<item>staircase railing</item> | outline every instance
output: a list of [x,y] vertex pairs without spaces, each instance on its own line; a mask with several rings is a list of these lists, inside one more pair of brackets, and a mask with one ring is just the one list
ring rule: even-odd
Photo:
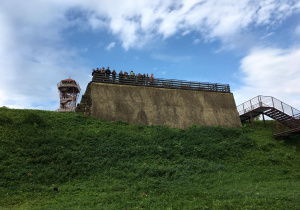
[[283,133],[292,133],[296,130],[297,131],[299,131],[300,127],[300,122],[295,120],[293,120],[293,122],[288,126],[282,123],[277,123],[279,124],[273,123],[275,124],[270,125],[272,132],[273,136],[279,136]]
[[300,111],[277,99],[271,96],[263,96],[259,95],[259,96],[253,98],[236,107],[239,113],[239,115],[242,115],[246,113],[256,109],[260,107],[267,107],[274,108],[284,113],[297,119],[300,119]]

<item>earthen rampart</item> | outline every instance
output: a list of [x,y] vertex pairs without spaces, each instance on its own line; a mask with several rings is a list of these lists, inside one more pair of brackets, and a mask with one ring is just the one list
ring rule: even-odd
[[205,126],[215,126],[220,125],[224,127],[237,127],[241,125],[234,98],[232,93],[186,90],[138,86],[90,82],[86,92],[76,110],[78,112],[83,112],[96,118],[112,121],[123,121],[135,124],[150,125],[164,125],[176,128],[187,128],[194,124]]

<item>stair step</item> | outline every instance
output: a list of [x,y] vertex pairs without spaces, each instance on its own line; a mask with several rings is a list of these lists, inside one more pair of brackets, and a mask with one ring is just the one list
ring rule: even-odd
[[[253,112],[252,115],[253,117],[253,113],[257,113],[262,112],[267,116],[277,121],[278,122],[280,122],[279,126],[282,126],[281,125],[286,128],[289,128],[293,130],[297,129],[297,133],[294,132],[294,134],[299,134],[300,132],[300,111],[271,96],[262,96],[260,95],[238,106],[237,107],[239,113],[243,113],[240,116],[241,121],[243,121],[250,118],[249,113]],[[285,111],[288,111],[288,113],[282,111],[284,106]],[[289,130],[286,134],[290,135],[290,131]],[[282,134],[278,133],[278,137]],[[247,110],[246,113],[245,112],[244,114],[245,110]],[[276,136],[277,134],[273,135]]]

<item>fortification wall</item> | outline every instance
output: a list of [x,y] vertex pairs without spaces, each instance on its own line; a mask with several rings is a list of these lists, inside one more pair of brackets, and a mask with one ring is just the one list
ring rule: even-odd
[[164,125],[176,128],[187,128],[194,124],[205,126],[215,126],[220,125],[226,127],[236,127],[241,126],[241,124],[232,93],[228,93],[212,92],[157,88],[138,86],[122,85],[99,83],[92,82],[90,96],[92,101],[91,110],[91,115],[96,118],[101,119],[105,119],[111,121],[124,121],[135,124],[152,125]]
[[81,101],[77,106],[75,110],[76,112],[80,113],[80,112],[90,116],[91,114],[92,101],[91,96],[91,88],[92,82],[89,82],[86,89],[85,93],[82,97]]

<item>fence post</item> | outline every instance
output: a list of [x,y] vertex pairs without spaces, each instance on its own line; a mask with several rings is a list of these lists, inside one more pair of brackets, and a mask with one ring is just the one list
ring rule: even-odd
[[275,119],[277,131],[279,134],[279,131],[277,119],[276,115],[274,102],[273,97],[271,97],[272,99],[273,107],[273,111]]
[[279,131],[277,119],[275,109],[273,106],[273,111],[275,119],[277,131],[279,134]]
[[283,104],[281,100],[282,111],[284,112]]
[[271,97],[272,99],[273,108],[275,108],[274,103],[273,97]]
[[262,107],[261,96],[258,96],[259,106]]
[[265,129],[266,127],[265,118],[264,117],[264,113],[262,113],[264,125]]

